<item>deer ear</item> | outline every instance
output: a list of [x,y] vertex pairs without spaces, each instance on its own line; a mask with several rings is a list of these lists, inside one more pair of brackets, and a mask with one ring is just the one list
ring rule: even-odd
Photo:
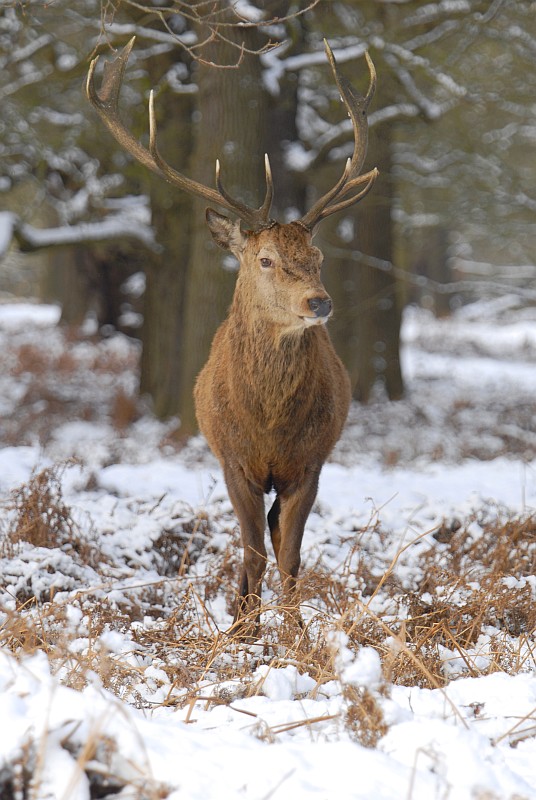
[[245,237],[240,229],[240,222],[234,222],[210,208],[206,209],[206,220],[213,238],[217,245],[236,254],[242,251],[245,241]]

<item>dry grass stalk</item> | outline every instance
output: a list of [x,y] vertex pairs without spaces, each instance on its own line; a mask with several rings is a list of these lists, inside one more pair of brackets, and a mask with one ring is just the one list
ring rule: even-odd
[[[433,537],[423,533],[399,549],[382,570],[371,537],[385,537],[375,520],[373,528],[356,532],[355,541],[336,570],[324,566],[321,557],[301,575],[299,590],[301,615],[278,598],[279,577],[273,567],[266,571],[268,601],[262,608],[262,638],[251,645],[220,629],[213,602],[224,596],[229,610],[235,603],[234,584],[240,556],[236,530],[231,530],[226,548],[212,551],[211,534],[227,523],[203,510],[155,541],[155,558],[166,577],[123,587],[104,576],[96,547],[81,533],[61,495],[61,468],[50,468],[32,477],[30,482],[16,491],[7,502],[1,554],[8,562],[22,546],[68,550],[80,561],[92,559],[103,578],[102,583],[61,594],[61,599],[18,596],[19,603],[4,611],[0,642],[17,654],[43,649],[66,685],[82,689],[90,672],[96,672],[106,687],[128,697],[135,706],[151,705],[151,699],[134,688],[144,684],[146,663],[156,662],[169,679],[162,705],[186,705],[190,719],[196,704],[212,685],[211,702],[228,702],[263,691],[250,677],[260,664],[276,669],[291,664],[316,681],[310,697],[318,697],[327,681],[339,680],[327,632],[341,629],[348,638],[348,646],[356,655],[362,646],[372,646],[381,656],[385,682],[444,689],[449,676],[444,664],[459,659],[460,671],[476,676],[499,670],[514,673],[531,669],[535,659],[536,609],[529,577],[534,571],[536,528],[533,518],[468,520],[466,525],[444,526]],[[341,686],[347,709],[344,723],[353,736],[371,747],[385,732],[379,698],[364,687]],[[103,643],[108,631],[119,631],[133,643],[131,652],[112,653]],[[419,565],[419,584],[408,587],[401,576],[408,557]],[[229,680],[237,687],[227,699],[216,687]],[[211,567],[196,576],[194,565],[201,556]],[[111,590],[123,598],[122,604],[106,600]],[[76,637],[87,643],[74,651],[71,644]],[[78,609],[80,623],[72,623],[72,608]],[[145,616],[154,620],[150,626],[139,625]],[[176,608],[167,614],[172,596]],[[271,738],[281,731],[264,731]],[[485,652],[487,667],[479,654]]]
[[72,511],[63,501],[62,476],[72,461],[45,468],[35,473],[28,482],[15,489],[2,505],[5,513],[2,523],[0,551],[0,558],[10,558],[19,550],[22,543],[38,548],[58,548],[65,552],[71,552],[81,563],[95,566],[101,562],[102,554],[97,546],[95,537],[83,533],[73,518]]

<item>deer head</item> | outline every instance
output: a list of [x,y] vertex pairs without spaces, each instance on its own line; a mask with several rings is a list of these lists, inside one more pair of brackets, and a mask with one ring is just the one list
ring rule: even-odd
[[337,183],[317,201],[301,219],[291,223],[279,224],[270,217],[273,194],[273,183],[269,160],[265,155],[266,190],[264,200],[259,208],[254,209],[231,197],[222,185],[219,160],[216,164],[216,189],[205,186],[176,171],[163,160],[158,149],[154,105],[154,93],[150,94],[149,111],[150,140],[148,149],[142,146],[122,124],[118,108],[120,90],[128,58],[134,43],[133,37],[113,62],[105,63],[102,89],[96,91],[94,77],[97,58],[91,62],[87,83],[87,95],[116,140],[140,162],[172,184],[191,194],[201,197],[239,218],[235,223],[211,209],[207,209],[207,221],[216,244],[234,253],[241,265],[235,300],[240,303],[241,297],[248,298],[249,308],[267,316],[285,332],[299,331],[309,326],[325,323],[332,313],[332,303],[320,280],[321,252],[311,242],[318,225],[324,218],[361,200],[373,186],[378,173],[376,169],[360,175],[367,149],[367,110],[375,90],[376,76],[371,59],[366,55],[370,76],[369,88],[365,96],[358,94],[338,69],[333,52],[325,40],[325,47],[335,80],[353,125],[354,137],[354,151]]
[[310,231],[298,222],[283,224],[275,223],[258,231],[241,231],[240,222],[233,222],[209,208],[206,215],[209,228],[216,243],[234,254],[241,264],[235,294],[235,303],[241,303],[256,320],[264,319],[276,326],[284,333],[297,332],[309,326],[326,323],[332,312],[332,303],[321,282],[320,273],[323,256],[320,250],[313,245]]

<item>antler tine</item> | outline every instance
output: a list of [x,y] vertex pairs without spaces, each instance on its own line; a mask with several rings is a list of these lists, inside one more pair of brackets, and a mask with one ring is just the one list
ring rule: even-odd
[[251,208],[230,195],[224,187],[221,181],[220,166],[219,158],[216,162],[216,185],[219,192],[229,205],[229,208],[235,212],[246,224],[250,225],[254,230],[270,226],[272,222],[270,219],[270,212],[274,191],[270,161],[267,154],[264,155],[264,164],[266,179],[266,191],[263,204],[258,208]]
[[273,197],[273,180],[270,162],[267,152],[265,155],[265,175],[266,189],[265,198],[263,203],[259,210],[268,223],[269,218]]
[[369,78],[370,76],[369,88],[365,97],[365,109],[367,109],[375,93],[377,82],[377,75],[375,67],[367,49],[365,52],[365,56],[369,70]]
[[217,204],[226,208],[227,210],[236,211],[236,209],[232,207],[227,203],[225,198],[220,193],[189,178],[171,167],[162,157],[159,152],[157,145],[157,128],[156,121],[154,91],[151,90],[149,98],[149,150],[151,158],[160,175],[174,185],[190,193]]
[[369,89],[364,97],[359,94],[345,77],[339,72],[333,52],[327,41],[324,40],[326,52],[336,83],[345,106],[352,121],[354,133],[354,152],[351,160],[352,164],[351,173],[352,178],[358,174],[365,160],[368,140],[367,117],[367,110],[375,91],[376,81],[376,73],[368,52],[365,53],[370,76]]
[[241,202],[233,198],[224,188],[221,180],[220,161],[216,160],[216,185],[219,192],[224,199],[232,206],[239,217],[247,224],[251,225],[253,229],[257,229],[271,225],[272,223],[269,217],[273,198],[273,183],[271,169],[269,159],[267,154],[265,154],[265,171],[266,189],[265,198],[261,206],[257,209],[252,209]]
[[[301,223],[311,230],[323,219],[331,214],[349,206],[363,198],[371,188],[378,174],[376,169],[362,176],[359,175],[366,156],[368,137],[367,110],[374,94],[376,83],[376,72],[372,61],[367,51],[365,54],[370,74],[369,86],[365,96],[360,95],[343,75],[339,71],[334,55],[328,42],[324,40],[326,52],[342,100],[352,121],[354,136],[354,151],[352,157],[347,162],[342,176],[332,189],[325,193],[301,219]],[[368,185],[356,195],[338,203],[332,203],[337,197],[346,195],[365,181]]]
[[86,92],[89,100],[99,114],[105,125],[122,147],[128,151],[138,160],[154,172],[160,172],[150,156],[146,150],[124,126],[121,121],[118,110],[119,95],[127,62],[136,38],[132,37],[116,58],[111,62],[105,62],[101,90],[97,91],[95,84],[95,71],[98,60],[98,56],[91,61],[86,82]]
[[369,192],[372,188],[379,174],[378,168],[374,169],[362,175],[350,182],[341,195],[347,194],[350,191],[362,183],[367,183],[361,191],[354,195],[324,208],[321,212],[316,224],[329,215],[336,213],[362,200]]
[[98,58],[93,59],[90,65],[86,85],[86,90],[88,98],[109,130],[121,146],[145,166],[171,183],[185,191],[222,207],[236,215],[246,223],[254,228],[264,227],[269,224],[269,215],[273,190],[269,163],[267,167],[267,190],[264,204],[258,209],[253,209],[231,197],[223,188],[219,179],[219,166],[217,170],[217,187],[218,191],[189,178],[171,167],[162,157],[158,151],[154,93],[150,94],[149,109],[150,144],[148,150],[130,133],[121,120],[118,108],[119,96],[128,59],[136,38],[132,38],[112,62],[105,62],[101,90],[97,91],[95,84],[95,70]]

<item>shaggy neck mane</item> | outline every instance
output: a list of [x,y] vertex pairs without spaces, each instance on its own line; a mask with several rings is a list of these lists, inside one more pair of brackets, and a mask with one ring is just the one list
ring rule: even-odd
[[229,319],[232,323],[229,329],[232,358],[235,364],[240,364],[234,389],[242,398],[241,402],[256,417],[262,417],[264,424],[283,426],[297,415],[301,416],[308,412],[308,398],[313,396],[311,389],[318,380],[318,355],[322,342],[327,336],[326,328],[318,326],[300,329],[290,333],[282,333],[280,326],[261,318],[249,319],[240,313],[239,304],[235,303]]

